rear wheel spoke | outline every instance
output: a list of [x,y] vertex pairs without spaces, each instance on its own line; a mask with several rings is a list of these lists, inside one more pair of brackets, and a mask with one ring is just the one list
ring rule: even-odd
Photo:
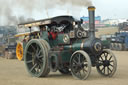
[[34,61],[30,60],[28,61],[26,62],[28,63],[32,63]]
[[41,50],[38,50],[40,51],[37,53],[38,57],[41,53]]
[[31,72],[36,68],[37,64],[37,62],[30,70]]
[[36,51],[35,47],[31,44],[31,46],[34,52],[35,51]]
[[38,64],[37,69],[37,75],[39,73],[40,67]]
[[27,51],[28,54],[31,55],[32,55],[32,52]]
[[45,55],[42,55],[38,56],[38,58],[43,58],[44,56]]

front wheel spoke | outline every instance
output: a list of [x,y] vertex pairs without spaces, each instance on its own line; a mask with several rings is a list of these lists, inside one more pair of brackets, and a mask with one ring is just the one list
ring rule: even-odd
[[105,60],[101,57],[103,56],[100,57],[103,62]]
[[111,60],[110,63],[115,61]]
[[108,53],[104,53],[104,56],[107,57],[108,55]]
[[36,69],[37,63],[29,70],[32,71],[34,70],[35,67]]
[[106,68],[104,67],[100,70],[102,71]]
[[109,71],[112,72],[112,71],[109,67],[108,65],[108,67]]
[[112,66],[114,65],[110,64],[111,67],[114,67]]
[[104,67],[104,70],[103,71],[105,75],[105,68],[107,67]]
[[112,58],[112,55],[109,59],[109,62]]
[[107,69],[109,75],[109,67],[107,65]]
[[98,66],[102,66],[104,64],[102,63],[98,63]]
[[105,60],[107,60],[108,53],[106,56],[106,52],[105,54],[104,52]]

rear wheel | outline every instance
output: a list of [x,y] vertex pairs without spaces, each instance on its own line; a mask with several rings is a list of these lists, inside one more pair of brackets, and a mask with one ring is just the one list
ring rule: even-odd
[[[45,52],[48,57],[49,57],[50,46],[46,40],[40,39],[39,41],[44,45],[46,49]],[[45,74],[46,75],[48,75],[50,71],[49,65]]]
[[113,53],[109,50],[105,49],[107,50],[103,50],[102,54],[99,56],[98,63],[96,67],[99,74],[104,75],[102,76],[107,76],[111,77],[115,74],[117,67],[117,63],[116,58]]
[[25,64],[29,73],[33,76],[38,77],[42,77],[47,76],[48,72],[49,74],[48,63],[48,52],[46,51],[48,51],[46,47],[43,43],[44,42],[39,41],[41,40],[34,39],[30,41],[29,41],[25,48],[25,54],[24,58]]
[[73,76],[73,77],[78,79],[83,80],[87,79],[91,72],[91,62],[89,57],[87,53],[81,50],[78,50],[80,51],[76,51],[74,54],[73,52],[70,63],[71,67],[71,72]]

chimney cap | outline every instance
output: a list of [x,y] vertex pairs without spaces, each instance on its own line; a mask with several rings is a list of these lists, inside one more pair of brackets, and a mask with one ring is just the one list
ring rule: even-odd
[[95,10],[95,6],[88,6],[88,10],[90,11],[94,11]]

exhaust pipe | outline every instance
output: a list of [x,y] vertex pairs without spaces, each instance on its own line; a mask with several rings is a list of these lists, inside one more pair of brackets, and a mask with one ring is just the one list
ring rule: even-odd
[[90,39],[91,38],[95,38],[95,7],[94,6],[90,6],[88,7],[89,19],[89,32],[90,30],[89,34]]

